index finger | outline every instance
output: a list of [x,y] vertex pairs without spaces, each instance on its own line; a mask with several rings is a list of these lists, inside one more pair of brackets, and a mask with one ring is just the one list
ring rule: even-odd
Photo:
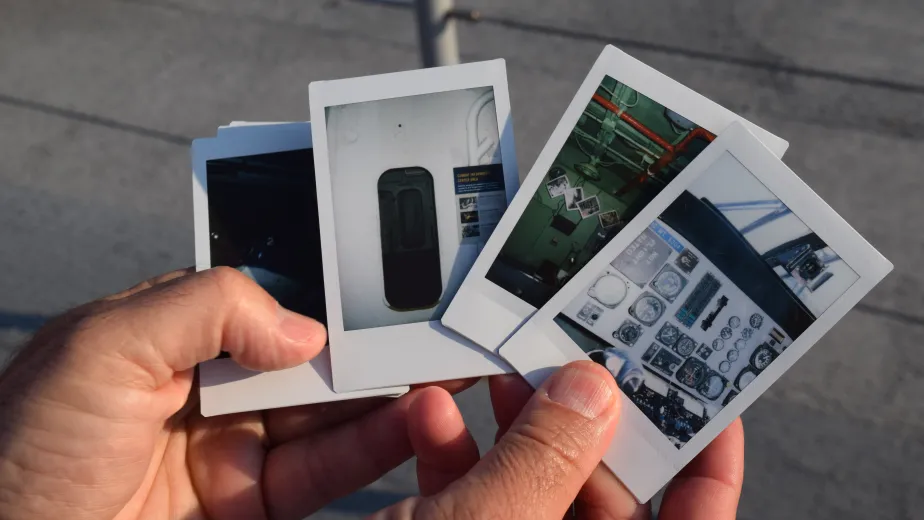
[[730,520],[735,518],[743,481],[744,463],[744,436],[742,423],[739,417],[720,434],[672,480],[665,493],[658,517],[666,520]]

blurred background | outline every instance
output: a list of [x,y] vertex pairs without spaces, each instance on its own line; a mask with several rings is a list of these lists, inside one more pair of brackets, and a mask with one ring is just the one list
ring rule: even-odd
[[[924,17],[919,0],[771,0],[759,3],[730,0],[590,0],[563,2],[464,0],[456,8],[481,12],[480,21],[456,21],[461,60],[472,61],[501,57],[507,60],[519,161],[525,175],[604,44],[609,42],[792,143],[784,161],[895,264],[895,271],[745,414],[747,469],[740,518],[907,519],[924,517],[924,355],[924,281],[920,202],[924,189],[921,162],[924,143]],[[49,317],[81,302],[116,291],[159,273],[194,264],[188,146],[193,138],[214,135],[215,127],[233,120],[280,121],[309,119],[308,82],[409,69],[422,65],[414,12],[408,3],[352,0],[82,0],[0,0],[0,281],[0,347],[7,356]],[[413,465],[408,463],[365,490],[331,505],[316,518],[353,518],[416,492]],[[492,443],[494,427],[484,384],[457,397],[467,421],[484,450]]]

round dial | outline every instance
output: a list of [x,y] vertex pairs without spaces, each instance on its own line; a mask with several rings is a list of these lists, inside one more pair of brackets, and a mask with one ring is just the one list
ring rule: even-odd
[[690,387],[695,387],[702,383],[706,376],[707,370],[708,370],[705,364],[693,358],[691,358],[681,366],[676,375],[677,380]]
[[714,350],[719,351],[723,350],[725,346],[725,341],[721,338],[717,338],[712,341],[712,346]]
[[725,328],[721,329],[720,334],[721,338],[726,340],[731,338],[733,333],[731,328],[729,327],[723,327]]
[[651,325],[655,323],[664,312],[664,304],[659,300],[653,296],[648,295],[644,295],[636,301],[633,307],[635,317],[644,324]]
[[672,346],[676,342],[680,335],[679,329],[669,323],[665,323],[659,331],[657,335],[658,340],[668,346]]
[[757,348],[751,358],[751,364],[758,370],[763,370],[771,364],[776,357],[776,353],[769,347],[765,345],[762,345]]
[[737,361],[739,357],[739,351],[734,349],[732,349],[727,353],[727,357],[728,361],[733,362]]
[[594,298],[602,304],[610,308],[614,308],[625,299],[628,293],[626,282],[614,275],[608,274],[598,279],[589,291],[589,295]]
[[677,296],[680,293],[684,286],[680,275],[673,271],[669,270],[664,270],[656,277],[652,283],[652,286],[662,295],[671,300]]
[[741,319],[737,316],[731,316],[733,317],[729,318],[728,325],[733,329],[737,329],[741,324]]
[[742,339],[737,339],[734,344],[734,348],[738,349],[739,350],[743,350],[746,345],[746,340]]
[[749,328],[745,327],[747,328],[742,329],[741,334],[742,338],[746,339],[750,339],[752,337],[753,333],[753,329]]
[[674,348],[677,353],[683,356],[687,356],[693,353],[697,345],[695,341],[691,338],[687,336],[684,336],[678,340]]
[[739,390],[743,390],[756,378],[756,374],[750,370],[746,369],[740,373],[737,379],[736,384]]
[[721,395],[725,388],[725,382],[722,377],[717,374],[713,373],[706,377],[701,385],[699,385],[698,390],[703,396],[710,400],[715,400]]
[[762,325],[764,319],[762,315],[755,313],[750,317],[749,322],[750,326],[755,329],[759,329]]
[[724,373],[726,373],[730,370],[731,366],[731,364],[727,361],[722,361],[719,365],[719,370]]
[[619,327],[620,328],[612,333],[613,337],[618,339],[626,345],[631,346],[634,344],[641,334],[641,330],[638,325],[628,321],[626,321]]

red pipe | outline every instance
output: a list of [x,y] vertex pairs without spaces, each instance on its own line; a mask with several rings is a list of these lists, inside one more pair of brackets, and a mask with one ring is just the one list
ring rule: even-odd
[[657,174],[687,148],[692,141],[697,138],[701,138],[711,143],[715,139],[715,135],[700,127],[697,127],[692,130],[674,147],[659,158],[649,170],[653,174]]
[[615,114],[635,129],[667,151],[672,151],[674,147],[660,136],[637,120],[628,114],[625,110],[621,109],[610,101],[595,93],[592,99],[602,106]]
[[686,135],[676,147],[663,155],[650,167],[648,171],[639,175],[616,192],[615,196],[620,196],[637,186],[641,185],[647,179],[648,175],[656,175],[665,167],[669,164],[681,153],[685,150],[694,139],[698,138],[702,138],[711,143],[715,139],[715,135],[700,127],[696,127]]
[[626,111],[600,95],[595,93],[591,99],[610,111],[665,150],[664,154],[657,160],[647,172],[643,173],[618,190],[615,195],[619,196],[636,186],[642,184],[649,174],[655,175],[674,160],[676,156],[683,152],[695,138],[701,138],[711,143],[715,139],[715,135],[701,127],[697,127],[690,131],[676,146],[672,145],[660,136],[630,115]]

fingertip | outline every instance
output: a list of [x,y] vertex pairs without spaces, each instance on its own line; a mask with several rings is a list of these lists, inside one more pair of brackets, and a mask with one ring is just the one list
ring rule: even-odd
[[461,414],[448,391],[440,387],[434,386],[419,389],[410,405],[409,412],[409,423],[412,442],[415,446],[415,452],[418,446],[425,449],[432,447],[437,447],[456,437],[465,427]]
[[280,370],[300,365],[316,357],[325,347],[328,339],[325,326],[318,321],[285,308],[255,282],[237,270],[226,268],[216,268],[199,274],[218,288],[224,302],[227,314],[224,319],[222,346],[238,364],[245,368],[261,371]]
[[279,330],[286,342],[288,342],[295,357],[295,364],[299,364],[313,358],[326,346],[328,338],[326,327],[319,322],[309,317],[288,310],[277,303],[276,309]]
[[419,389],[431,387],[439,387],[454,395],[459,393],[477,384],[480,378],[468,378],[462,379],[441,381],[424,383],[420,384],[412,385],[412,389]]
[[417,461],[418,484],[422,495],[427,496],[440,492],[451,483],[463,475],[476,464],[480,457],[477,446],[466,427],[462,416],[452,397],[445,389],[438,387],[428,387],[415,391],[416,395],[410,405],[408,427],[408,433]]
[[527,381],[517,374],[506,374],[489,377],[489,392],[496,424],[498,425],[498,433],[501,434],[508,429],[535,391]]
[[514,393],[518,393],[522,395],[532,395],[533,389],[526,380],[517,374],[502,374],[489,377],[489,388],[492,393],[505,394]]

